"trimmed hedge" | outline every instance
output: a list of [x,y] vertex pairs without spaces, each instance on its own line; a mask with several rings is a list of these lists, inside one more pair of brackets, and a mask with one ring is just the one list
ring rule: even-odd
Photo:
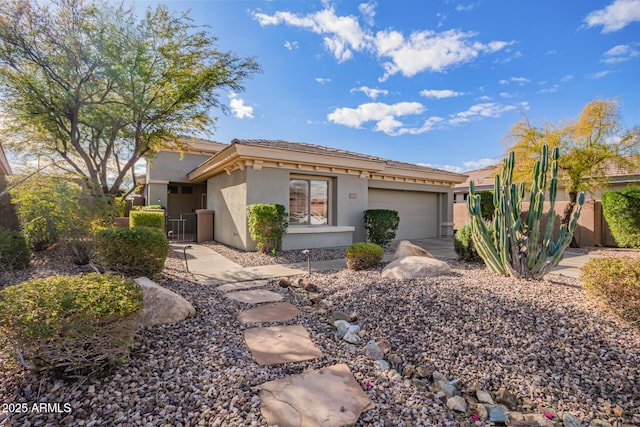
[[31,280],[0,291],[0,336],[12,346],[19,361],[29,368],[39,371],[46,371],[62,377],[102,373],[127,359],[131,340],[136,329],[143,306],[142,290],[135,282],[116,275],[104,275],[92,273],[78,276],[53,276]]
[[602,196],[602,200],[603,212],[606,220],[609,225],[612,235],[620,247],[640,248],[640,187],[635,187],[619,191],[605,192]]
[[483,261],[475,249],[472,239],[472,228],[471,224],[466,224],[456,231],[454,238],[454,249],[456,253],[462,260],[474,262]]
[[259,251],[265,253],[274,253],[280,250],[282,245],[282,239],[288,227],[288,215],[284,206],[279,204],[252,204],[247,207],[247,213],[249,232],[253,240],[255,240]]
[[164,212],[134,211],[130,211],[130,216],[129,223],[130,227],[152,227],[164,230]]
[[368,241],[374,243],[383,247],[388,246],[395,237],[399,225],[400,219],[397,211],[384,209],[371,209],[364,211],[364,226],[367,231],[367,237]]
[[640,327],[640,258],[623,257],[609,258],[593,258],[581,268],[581,277],[584,287],[588,294],[602,301],[622,318]]
[[31,256],[29,246],[25,237],[23,234],[17,231],[0,228],[0,272],[19,270],[26,268],[29,264]]
[[169,243],[167,238],[161,230],[151,227],[134,227],[130,228],[110,228],[101,230],[96,233],[97,252],[101,262],[109,269],[130,275],[145,276],[152,277],[162,272],[169,249]]
[[349,246],[346,251],[346,264],[348,269],[355,270],[361,270],[374,268],[381,262],[384,254],[384,251],[382,247],[374,243],[370,243],[360,242],[361,243],[356,243]]

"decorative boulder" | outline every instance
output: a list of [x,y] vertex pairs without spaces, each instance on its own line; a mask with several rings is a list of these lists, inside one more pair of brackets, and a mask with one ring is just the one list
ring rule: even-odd
[[431,258],[434,258],[432,254],[426,250],[414,244],[407,240],[402,240],[404,241],[399,242],[394,255],[393,260],[409,256],[419,256]]
[[381,277],[396,279],[414,279],[426,277],[431,277],[446,274],[450,272],[450,266],[445,262],[432,258],[428,258],[424,256],[409,256],[397,259],[389,263],[381,272]]
[[162,324],[167,324],[176,323],[183,320],[188,317],[195,315],[195,309],[192,304],[179,295],[159,285],[146,277],[140,277],[135,280],[140,286],[143,292],[144,308],[138,324],[143,327],[147,327]]

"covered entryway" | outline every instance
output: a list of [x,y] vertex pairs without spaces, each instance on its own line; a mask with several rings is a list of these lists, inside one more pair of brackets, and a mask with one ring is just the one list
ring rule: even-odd
[[400,218],[399,228],[396,235],[396,240],[406,240],[439,237],[438,194],[431,192],[409,191],[369,188],[368,193],[368,209],[388,209],[398,211]]

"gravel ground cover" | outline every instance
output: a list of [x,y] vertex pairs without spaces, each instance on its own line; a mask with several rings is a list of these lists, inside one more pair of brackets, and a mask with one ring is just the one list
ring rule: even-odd
[[[235,316],[248,306],[224,299],[214,287],[198,285],[186,271],[179,253],[172,253],[159,283],[185,297],[196,307],[197,315],[178,324],[158,326],[139,331],[134,340],[130,361],[110,376],[72,383],[37,377],[19,368],[5,352],[0,350],[0,403],[27,404],[27,413],[0,414],[0,426],[79,425],[222,426],[267,425],[260,414],[259,403],[254,387],[264,382],[338,363],[347,363],[358,382],[362,384],[377,407],[361,416],[358,426],[473,425],[469,414],[454,413],[435,397],[424,382],[402,377],[403,366],[411,364],[461,381],[463,392],[482,388],[494,394],[503,386],[518,398],[521,412],[555,411],[558,416],[568,410],[586,425],[595,418],[620,425],[640,425],[640,333],[586,299],[577,279],[549,275],[547,282],[528,282],[495,276],[479,265],[451,261],[452,273],[436,278],[407,281],[382,279],[377,271],[353,272],[345,270],[314,274],[310,281],[319,287],[325,309],[356,313],[364,333],[362,345],[352,346],[335,337],[334,330],[303,290],[281,289],[274,280],[265,288],[285,293],[285,299],[300,307],[304,315],[283,324],[302,324],[326,357],[309,362],[261,367],[254,362],[242,338],[242,330],[256,325],[241,325]],[[0,276],[4,284],[17,283],[29,276],[81,271],[57,256],[38,258],[26,272]],[[387,340],[398,361],[394,370],[383,370],[362,351],[368,339]],[[33,404],[50,404],[34,411]]]

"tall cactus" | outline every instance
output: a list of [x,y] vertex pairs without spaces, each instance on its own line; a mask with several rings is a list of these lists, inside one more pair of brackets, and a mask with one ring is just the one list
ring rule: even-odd
[[[564,223],[560,228],[557,238],[553,241],[553,234],[558,178],[558,148],[554,148],[549,165],[548,146],[542,148],[541,158],[534,165],[529,207],[526,217],[523,217],[521,207],[525,194],[524,183],[518,184],[512,182],[515,157],[512,151],[503,162],[502,173],[495,176],[494,189],[495,214],[491,224],[484,223],[480,211],[480,195],[476,193],[474,182],[470,182],[470,194],[467,200],[472,226],[472,239],[477,251],[491,271],[508,276],[538,280],[545,276],[551,268],[559,263],[572,239],[585,198],[583,193],[579,194],[577,207],[568,226]],[[541,227],[545,197],[548,190],[550,206],[544,228],[544,233],[541,237]],[[547,189],[547,173],[551,166],[551,178]]]

